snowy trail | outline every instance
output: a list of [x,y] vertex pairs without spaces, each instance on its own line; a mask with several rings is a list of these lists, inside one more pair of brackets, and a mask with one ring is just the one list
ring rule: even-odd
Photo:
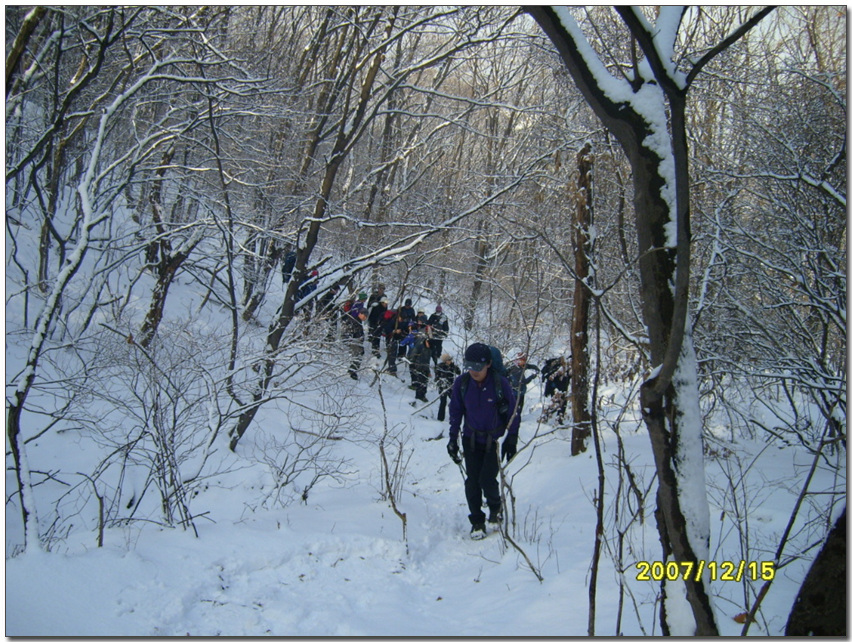
[[[20,630],[36,635],[162,635],[185,636],[250,635],[429,635],[528,634],[531,624],[523,614],[536,612],[535,604],[517,608],[513,587],[523,587],[524,592],[538,584],[532,573],[519,567],[518,554],[508,549],[495,532],[482,542],[469,541],[462,474],[446,455],[446,439],[433,440],[447,425],[411,415],[410,393],[402,380],[383,384],[389,414],[400,423],[411,420],[414,429],[412,457],[400,503],[408,518],[408,552],[402,537],[401,522],[386,502],[378,502],[375,489],[369,490],[370,501],[364,502],[364,488],[315,490],[308,505],[301,504],[275,511],[237,515],[240,506],[231,506],[236,489],[211,486],[202,501],[219,517],[216,524],[199,523],[199,540],[186,533],[148,529],[134,542],[126,542],[78,556],[26,556],[7,562],[7,575],[13,585],[26,585],[24,574],[50,572],[54,579],[50,601],[61,606],[52,617],[35,617],[25,606],[41,601],[24,593],[10,594],[7,635]],[[366,469],[375,453],[363,452],[359,467]],[[73,615],[97,609],[99,617],[82,619]],[[550,601],[548,590],[542,588],[543,610]]]
[[[322,483],[313,488],[307,501],[270,509],[255,507],[270,482],[261,465],[247,467],[244,455],[226,455],[241,465],[211,483],[192,503],[195,514],[208,514],[210,519],[197,519],[199,538],[190,532],[150,525],[107,529],[105,548],[95,548],[93,532],[74,531],[61,551],[48,554],[31,553],[6,560],[6,636],[455,636],[586,636],[588,629],[588,577],[595,525],[593,499],[597,473],[593,453],[571,458],[569,431],[557,431],[522,449],[507,468],[516,498],[516,539],[544,577],[540,584],[518,553],[493,532],[483,541],[470,541],[462,474],[446,453],[447,425],[436,422],[437,404],[412,414],[407,379],[381,378],[388,426],[404,438],[409,458],[397,503],[408,519],[407,542],[402,539],[402,523],[382,496],[377,441],[384,424],[375,393],[364,376],[353,388],[366,402],[355,439],[337,442],[356,472],[343,483]],[[765,605],[772,633],[781,631],[806,564],[789,565]],[[598,580],[597,634],[612,636],[617,616],[617,574],[605,555]],[[629,597],[623,613],[623,630],[627,635],[656,634],[653,601],[657,586],[628,579],[642,613],[644,631],[638,625]],[[646,436],[637,424],[622,433],[637,482],[644,488],[654,476]],[[736,635],[741,627],[731,619],[740,610],[742,586],[716,583],[723,634]],[[644,528],[632,537],[630,559],[657,559],[659,544],[649,503]],[[769,542],[784,526],[786,498],[753,508],[763,516]],[[783,480],[789,475],[791,451],[770,451],[759,478]],[[537,392],[532,391],[521,428],[521,446],[537,431]],[[265,443],[260,432],[280,433],[288,417],[269,413],[256,429],[256,444]],[[615,444],[604,438],[605,460],[610,462]],[[724,549],[716,554],[719,560],[737,555]],[[717,538],[729,548],[737,542]]]

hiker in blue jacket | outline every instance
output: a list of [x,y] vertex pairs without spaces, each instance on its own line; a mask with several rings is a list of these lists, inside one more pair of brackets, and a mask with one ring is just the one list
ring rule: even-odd
[[465,492],[470,513],[471,537],[478,540],[486,535],[485,524],[486,517],[482,509],[483,495],[489,510],[488,523],[499,524],[502,519],[502,506],[497,479],[500,463],[497,447],[498,439],[506,435],[502,445],[502,456],[507,462],[516,454],[520,418],[515,411],[516,397],[507,378],[491,372],[492,353],[488,345],[473,342],[465,351],[463,374],[456,379],[452,388],[449,410],[449,443],[447,449],[450,456],[457,463],[461,462],[459,455],[459,435],[464,417],[464,426],[461,434],[466,473]]

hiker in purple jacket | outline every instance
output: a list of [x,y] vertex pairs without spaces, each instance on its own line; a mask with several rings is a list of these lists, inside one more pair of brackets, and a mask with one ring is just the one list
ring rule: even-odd
[[463,374],[456,379],[452,388],[449,410],[449,435],[448,454],[459,464],[459,435],[463,419],[462,444],[466,471],[465,492],[470,513],[471,537],[478,540],[486,535],[484,513],[482,509],[483,495],[489,509],[488,522],[496,525],[502,521],[502,506],[497,478],[500,464],[497,448],[498,439],[506,434],[502,447],[502,457],[508,462],[516,453],[520,419],[515,410],[516,399],[510,383],[506,378],[491,372],[491,350],[486,344],[474,343],[465,350]]

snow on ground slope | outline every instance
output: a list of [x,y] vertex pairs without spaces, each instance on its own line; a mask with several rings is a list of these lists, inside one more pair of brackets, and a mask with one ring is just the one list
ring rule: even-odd
[[[306,501],[265,509],[257,499],[269,490],[269,477],[258,462],[245,468],[244,454],[263,447],[264,439],[287,430],[290,417],[266,407],[233,455],[223,447],[222,465],[232,471],[214,479],[192,503],[199,534],[152,525],[108,529],[104,548],[95,548],[95,533],[73,533],[60,553],[29,553],[6,559],[6,636],[18,636],[584,636],[588,630],[588,582],[595,524],[593,499],[598,479],[593,452],[570,458],[570,433],[536,425],[540,409],[538,387],[530,388],[522,429],[522,445],[537,431],[541,435],[506,467],[516,502],[514,537],[544,579],[540,583],[521,555],[496,532],[479,542],[469,540],[462,473],[446,454],[446,425],[435,421],[436,403],[420,410],[409,405],[414,395],[405,382],[382,376],[381,389],[388,417],[385,423],[378,394],[368,376],[351,385],[366,403],[359,410],[357,439],[344,439],[336,447],[345,454],[349,474],[338,480],[325,480],[311,490]],[[763,457],[761,506],[754,506],[768,552],[783,529],[792,499],[786,489],[793,450],[772,450]],[[632,594],[625,595],[622,629],[628,635],[658,634],[654,583],[635,582],[635,566],[624,575]],[[784,568],[764,605],[769,630],[754,626],[751,634],[780,634],[807,565],[803,561]],[[405,464],[397,502],[407,521],[407,538],[383,491],[378,442],[386,429],[402,443]],[[596,631],[600,636],[616,633],[618,577],[609,558],[603,559],[598,584]],[[621,427],[634,474],[647,487],[653,476],[646,435],[634,418]],[[743,610],[743,586],[714,583],[722,633],[735,636],[741,629],[731,618]],[[645,509],[645,524],[628,539],[632,560],[659,560],[651,494]],[[616,478],[610,464],[617,448],[614,436],[608,429],[603,436],[609,479],[606,509],[610,517]],[[720,524],[711,544],[723,542],[716,561],[739,557],[737,540]],[[708,466],[708,474],[718,476],[719,467]]]

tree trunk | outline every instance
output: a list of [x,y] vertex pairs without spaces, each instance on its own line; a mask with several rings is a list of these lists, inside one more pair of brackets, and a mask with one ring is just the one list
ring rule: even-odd
[[846,544],[846,509],[844,508],[814,561],[797,595],[786,626],[785,635],[801,637],[814,636],[833,636],[846,637],[847,633]]
[[591,417],[589,406],[589,385],[588,378],[589,366],[588,335],[589,313],[591,298],[589,275],[591,244],[589,230],[591,224],[592,200],[592,174],[593,160],[591,156],[591,146],[587,143],[577,156],[579,174],[578,179],[576,218],[573,233],[573,240],[575,263],[575,275],[571,342],[572,350],[571,379],[571,391],[573,423],[571,452],[573,457],[586,451],[586,441],[590,435]]
[[12,84],[12,76],[19,71],[19,63],[24,51],[31,36],[40,22],[46,11],[46,7],[36,7],[29,12],[23,22],[19,31],[10,48],[7,43],[6,74],[6,95],[8,99]]
[[[256,254],[246,253],[244,257],[244,278],[243,282],[244,288],[242,304],[243,305],[242,318],[246,321],[252,319],[266,297],[271,274],[280,259],[283,252],[274,239],[263,238],[260,233],[252,234],[252,239],[259,248]],[[251,241],[245,245],[252,246]]]
[[170,256],[162,256],[157,268],[158,278],[152,293],[152,298],[149,310],[141,327],[139,343],[142,347],[148,347],[156,334],[163,315],[167,296],[171,284],[174,280],[177,270],[186,259],[189,254],[178,253]]
[[463,325],[466,331],[471,331],[475,324],[475,314],[479,300],[482,295],[482,289],[484,282],[487,265],[487,261],[486,257],[488,250],[488,244],[485,238],[485,224],[484,219],[481,219],[478,227],[478,238],[475,244],[476,249],[474,258],[475,264],[474,269],[473,284],[469,301],[466,308],[463,320]]
[[152,219],[158,239],[150,243],[148,250],[149,263],[158,260],[156,267],[157,281],[154,287],[148,312],[140,330],[139,344],[147,349],[157,332],[162,318],[169,289],[179,267],[189,257],[189,251],[173,253],[169,232],[165,222],[162,188],[167,169],[172,162],[176,149],[175,145],[171,145],[164,153],[160,165],[157,169],[149,197],[151,207]]
[[[633,172],[634,207],[639,245],[643,316],[648,331],[651,362],[655,369],[641,389],[642,410],[651,441],[659,483],[656,516],[665,560],[694,563],[709,554],[709,523],[706,532],[691,532],[680,503],[685,481],[687,487],[704,484],[703,459],[679,471],[674,463],[682,452],[692,453],[701,447],[701,418],[689,409],[680,409],[676,386],[672,384],[677,372],[685,382],[694,382],[696,365],[682,345],[686,329],[690,255],[688,192],[689,181],[683,116],[686,90],[664,92],[663,87],[653,88],[645,84],[643,88],[659,102],[659,113],[671,112],[670,131],[659,131],[659,124],[646,117],[644,109],[619,99],[615,101],[599,82],[600,65],[596,67],[580,53],[577,31],[571,31],[562,20],[571,21],[570,16],[547,7],[531,7],[528,11],[552,40],[579,90],[600,119],[619,141],[627,156]],[[686,582],[686,599],[694,617],[695,628],[687,626],[671,632],[666,616],[666,600],[679,600],[676,595],[667,596],[664,580],[661,624],[665,634],[719,635],[704,582]],[[634,34],[640,29],[628,7],[621,15]],[[669,149],[650,148],[648,141],[667,136]],[[663,169],[666,161],[673,162],[674,175]],[[622,87],[630,92],[639,89],[622,80]],[[701,512],[702,507],[689,506],[693,516]],[[672,226],[677,238],[670,238]]]
[[310,224],[305,240],[299,244],[292,276],[286,290],[283,302],[267,336],[266,355],[263,370],[250,402],[240,415],[235,426],[231,431],[230,450],[235,451],[237,444],[253,421],[272,380],[276,363],[276,359],[284,334],[296,314],[296,295],[306,272],[306,266],[317,243],[322,220],[325,216],[329,195],[337,173],[344,157],[338,156],[327,166],[321,194],[316,202],[313,219]]
[[[306,273],[306,267],[311,255],[319,240],[320,231],[327,212],[330,196],[338,173],[351,148],[351,144],[360,134],[361,125],[375,117],[375,111],[369,117],[366,113],[378,72],[385,55],[386,44],[375,50],[367,72],[357,95],[356,104],[351,113],[351,119],[345,119],[339,124],[334,145],[328,157],[322,182],[311,219],[303,239],[298,239],[295,266],[277,317],[271,326],[267,337],[266,358],[262,373],[258,381],[250,403],[244,408],[231,432],[230,449],[234,452],[237,444],[252,422],[266,394],[272,379],[280,346],[286,330],[296,314],[296,295]],[[397,9],[391,9],[392,15],[386,30],[389,36],[395,21]]]
[[15,394],[16,403],[9,403],[7,418],[7,437],[13,457],[24,533],[24,542],[25,550],[37,550],[40,546],[40,539],[37,515],[35,511],[35,504],[32,494],[32,486],[29,468],[27,464],[21,432],[21,413],[23,405],[20,392]]

